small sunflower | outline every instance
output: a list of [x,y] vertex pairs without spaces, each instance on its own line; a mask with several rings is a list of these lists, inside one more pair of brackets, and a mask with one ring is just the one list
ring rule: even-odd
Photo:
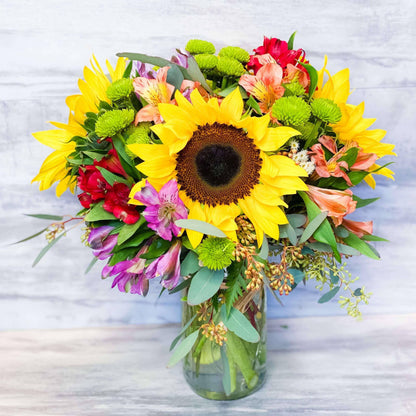
[[[83,126],[87,111],[96,113],[101,100],[110,103],[106,93],[107,89],[111,83],[94,57],[94,61],[91,61],[92,70],[87,67],[84,68],[84,76],[85,80],[80,79],[78,83],[81,93],[67,97],[66,102],[70,110],[69,119],[67,124],[54,122],[50,123],[58,128],[34,133],[33,136],[41,143],[54,149],[54,150],[45,160],[42,165],[38,174],[33,178],[32,183],[36,181],[40,181],[40,190],[45,190],[52,186],[54,182],[59,182],[56,188],[56,196],[60,196],[69,188],[73,193],[76,185],[76,179],[69,175],[70,170],[67,166],[67,160],[69,156],[75,149],[76,143],[70,141],[72,137],[77,136],[85,137],[87,133]],[[120,57],[114,70],[107,60],[107,68],[113,81],[122,78],[125,68],[125,59]]]
[[[286,206],[282,197],[308,188],[299,176],[307,176],[306,172],[286,156],[274,154],[288,139],[300,133],[289,127],[269,127],[270,115],[242,118],[244,104],[238,87],[220,103],[216,97],[205,101],[196,88],[191,94],[191,103],[178,92],[175,96],[177,104],[159,104],[159,110],[165,122],[151,127],[163,144],[137,144],[129,145],[130,150],[144,161],[136,166],[156,189],[160,189],[169,179],[176,179],[180,188],[179,194],[189,212],[188,218],[201,220],[212,224],[219,228],[233,241],[237,241],[236,234],[237,226],[235,219],[243,212],[254,225],[259,245],[263,242],[264,233],[275,239],[279,239],[279,224],[288,223],[282,207]],[[191,243],[195,248],[204,236],[198,232],[186,230]],[[132,188],[131,197],[140,190],[143,184],[139,183]]]

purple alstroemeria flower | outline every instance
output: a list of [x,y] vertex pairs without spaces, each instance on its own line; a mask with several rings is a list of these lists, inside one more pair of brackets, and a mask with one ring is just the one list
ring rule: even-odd
[[149,79],[156,79],[156,77],[157,71],[153,69],[154,67],[153,65],[140,62],[141,61],[136,61],[135,64],[135,68],[137,72],[139,77],[141,77]]
[[172,56],[171,61],[172,62],[176,64],[185,68],[188,68],[188,58],[191,56],[190,53],[185,50],[179,49],[177,49],[177,55]]
[[109,234],[114,228],[110,226],[100,226],[102,227],[92,228],[90,234],[88,238],[88,242],[93,251],[94,256],[101,260],[106,259],[111,256],[111,252],[115,246],[117,242],[118,234],[110,235]]
[[187,218],[187,211],[183,202],[179,197],[178,190],[178,186],[176,180],[172,179],[165,184],[158,193],[154,187],[147,181],[145,186],[141,190],[135,194],[134,198],[148,207],[143,212],[144,217],[148,223],[148,227],[153,230],[162,238],[171,242],[173,235],[177,237],[182,229],[173,223],[179,219],[183,219]]
[[178,239],[169,249],[165,254],[161,256],[148,267],[148,273],[157,277],[162,277],[161,283],[164,287],[170,290],[177,286],[180,278],[180,263],[181,243]]
[[148,292],[149,286],[149,279],[154,278],[155,275],[147,272],[145,264],[146,260],[139,257],[148,250],[148,245],[144,245],[133,259],[122,261],[112,266],[107,265],[103,268],[102,275],[104,279],[110,276],[114,277],[112,287],[113,289],[116,285],[121,292],[128,292],[145,296]]

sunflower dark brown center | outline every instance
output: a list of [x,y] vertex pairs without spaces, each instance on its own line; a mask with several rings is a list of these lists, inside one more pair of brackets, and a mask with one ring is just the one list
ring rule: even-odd
[[190,199],[212,206],[236,203],[240,199],[250,195],[252,189],[259,181],[261,165],[260,152],[253,142],[243,130],[224,124],[215,123],[211,125],[199,126],[184,149],[177,154],[177,181]]

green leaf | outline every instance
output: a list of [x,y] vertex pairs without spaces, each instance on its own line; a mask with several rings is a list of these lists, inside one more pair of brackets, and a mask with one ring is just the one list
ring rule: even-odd
[[267,260],[269,255],[269,248],[268,241],[266,235],[264,235],[263,242],[259,253],[258,254],[259,257],[265,260]]
[[198,337],[199,333],[199,329],[198,329],[192,333],[185,338],[176,348],[173,353],[169,361],[167,366],[170,367],[174,366],[176,364],[190,352],[196,341]]
[[303,280],[305,276],[303,271],[294,268],[290,268],[286,270],[288,271],[287,272],[291,274],[294,278],[295,283],[298,284]]
[[201,267],[199,263],[198,255],[193,251],[189,251],[185,258],[182,262],[180,266],[180,272],[181,276],[187,276],[192,274],[198,271]]
[[381,198],[376,198],[362,199],[355,195],[352,196],[353,200],[358,202],[357,203],[356,208],[360,208],[368,205],[376,201]]
[[101,201],[96,204],[93,207],[87,215],[85,216],[84,220],[87,222],[92,222],[106,220],[114,220],[115,216],[111,213],[107,211],[103,208],[104,201]]
[[132,69],[133,61],[130,60],[130,61],[125,70],[123,74],[123,78],[130,78],[131,73]]
[[184,280],[180,283],[174,288],[170,290],[169,289],[169,294],[173,294],[178,292],[188,287],[191,283],[192,279],[188,279]]
[[333,271],[331,269],[330,272],[330,280],[332,284],[337,284],[339,281],[339,276],[335,275]]
[[115,149],[119,155],[119,159],[121,163],[123,168],[127,174],[138,181],[141,179],[141,175],[139,171],[135,168],[134,164],[131,159],[127,154],[125,150],[125,144],[123,140],[120,135],[117,135],[112,138]]
[[102,167],[98,166],[97,167],[97,168],[101,173],[104,178],[110,185],[111,186],[113,186],[115,182],[122,183],[127,185],[131,185],[131,183],[124,178],[113,173]]
[[361,253],[371,258],[376,259],[380,259],[380,256],[373,250],[376,250],[367,243],[359,238],[359,237],[352,233],[348,236],[348,237],[343,240],[348,246],[352,247],[357,250]]
[[158,238],[153,241],[148,250],[146,253],[140,255],[140,259],[141,258],[149,260],[157,258],[167,252],[171,245],[171,242],[160,238]]
[[367,241],[379,241],[388,242],[390,241],[384,238],[373,235],[365,235],[361,238]]
[[358,155],[359,149],[358,147],[352,147],[347,151],[345,155],[341,157],[338,161],[345,161],[347,162],[349,169],[354,164],[356,160]]
[[192,323],[196,317],[197,316],[196,312],[193,317],[183,326],[181,330],[177,336],[172,342],[170,346],[169,351],[172,351],[175,347],[185,332]]
[[221,310],[221,318],[223,322],[227,329],[231,331],[240,338],[248,342],[252,343],[256,343],[260,341],[260,337],[259,334],[248,319],[238,310],[236,308],[232,307],[228,317],[225,305],[222,305]]
[[184,75],[183,74],[180,70],[177,65],[173,65],[171,64],[169,69],[167,73],[167,83],[173,85],[176,89],[180,90],[181,88],[182,83],[184,79]]
[[314,67],[309,64],[304,63],[300,63],[307,71],[309,75],[310,79],[309,93],[309,97],[311,97],[315,91],[318,81],[318,73]]
[[243,273],[243,264],[239,262],[233,262],[227,269],[227,278],[226,283],[228,287],[226,290],[225,295],[227,315],[228,315],[232,307],[239,297],[243,295],[243,293],[246,289],[247,285],[247,281]]
[[[341,261],[340,255],[338,251],[334,233],[330,224],[326,218],[317,229],[312,236],[318,241],[330,245],[334,254],[335,259],[339,262]],[[308,196],[305,192],[299,192],[300,197],[301,196],[305,203],[309,220],[312,222],[314,218],[318,216],[322,212],[319,208]]]
[[211,270],[203,266],[193,277],[189,288],[187,301],[189,305],[198,305],[212,297],[219,289],[223,281],[224,275],[224,270]]
[[318,303],[325,303],[332,299],[338,292],[340,290],[340,286],[337,286],[332,289],[319,298]]
[[23,214],[26,216],[32,217],[40,219],[57,221],[61,221],[63,218],[63,216],[52,215],[46,214]]
[[194,57],[190,56],[189,58],[188,56],[188,66],[187,71],[188,75],[188,79],[200,82],[204,89],[211,94],[213,93],[211,89],[207,83],[206,80],[194,58]]
[[84,274],[88,274],[89,272],[95,264],[97,262],[98,258],[99,257],[94,257],[89,264],[84,273]]
[[107,153],[101,153],[90,151],[83,151],[82,153],[86,154],[89,157],[93,160],[100,161],[105,157]]
[[296,246],[297,244],[297,235],[295,230],[290,223],[287,224],[279,225],[279,227],[281,231],[281,237],[284,238],[289,238],[289,240],[293,246]]
[[300,214],[288,214],[287,217],[289,222],[292,226],[293,228],[297,228],[301,227],[305,224],[307,219],[306,215]]
[[118,248],[122,249],[130,247],[134,247],[138,248],[142,242],[146,240],[155,235],[155,233],[154,232],[149,230],[136,235],[129,239],[125,242],[119,246],[117,248],[118,251]]
[[360,252],[354,248],[351,247],[347,245],[339,243],[337,243],[338,251],[342,254],[354,256],[360,255]]
[[137,253],[138,251],[137,247],[130,247],[121,250],[113,254],[109,262],[108,263],[109,266],[112,266],[122,261],[133,258]]
[[222,383],[226,396],[230,395],[232,391],[231,382],[230,363],[229,363],[227,355],[225,351],[225,347],[221,345],[221,356],[223,368],[223,372]]
[[329,213],[325,211],[320,213],[308,224],[308,225],[305,229],[299,241],[299,243],[303,243],[305,242],[311,237],[326,218],[328,214]]
[[10,244],[12,245],[21,243],[27,241],[40,235],[44,233],[48,228],[48,226],[40,231],[30,236],[16,242]]
[[295,36],[297,32],[295,32],[297,31],[293,32],[288,41],[288,50],[293,50]]
[[145,221],[145,219],[142,215],[137,222],[133,224],[125,224],[120,230],[117,240],[117,244],[120,245],[126,241],[131,237],[132,237]]
[[180,219],[175,221],[175,225],[179,227],[199,232],[203,234],[214,236],[222,238],[227,238],[226,234],[218,228],[213,225],[206,222],[200,220],[190,219]]
[[48,243],[48,245],[43,248],[36,258],[32,265],[32,267],[35,267],[50,248],[52,248],[59,240],[61,238],[66,234],[64,232],[57,237],[55,239]]
[[259,106],[259,103],[255,100],[253,96],[251,95],[247,101],[246,103],[247,105],[255,110],[257,114],[262,115],[262,112]]
[[137,53],[124,52],[115,54],[119,57],[125,57],[132,61],[139,61],[143,63],[148,63],[159,67],[170,66],[175,65],[175,64],[163,58]]

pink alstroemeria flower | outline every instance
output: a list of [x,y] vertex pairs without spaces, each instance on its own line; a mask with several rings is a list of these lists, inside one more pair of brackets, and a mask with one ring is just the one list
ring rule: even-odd
[[174,178],[165,184],[158,193],[154,187],[147,181],[145,186],[138,192],[134,195],[134,199],[142,203],[148,207],[142,213],[148,223],[148,227],[154,230],[162,238],[171,242],[173,236],[178,236],[181,230],[174,222],[179,219],[186,219],[188,215],[187,211],[183,202],[180,198],[178,192],[178,184]]
[[[352,183],[345,170],[366,170],[372,166],[377,158],[377,154],[365,153],[360,150],[359,151],[355,162],[349,169],[347,161],[340,161],[350,148],[355,147],[353,142],[351,145],[345,146],[339,151],[338,151],[335,140],[328,136],[321,136],[318,140],[319,142],[311,147],[309,154],[316,167],[315,170],[317,176],[322,178],[335,177],[340,177],[344,178],[348,185],[352,187]],[[334,155],[327,161],[325,158],[325,153],[322,147],[323,146],[328,149]]]
[[262,112],[265,113],[269,112],[275,101],[283,96],[285,89],[281,84],[282,83],[283,71],[281,67],[276,63],[267,63],[261,67],[255,75],[242,75],[239,81],[239,83],[245,90],[259,101],[259,105]]
[[371,235],[373,232],[373,223],[372,221],[362,222],[344,219],[342,223],[342,224],[345,228],[361,238],[365,235]]
[[327,211],[329,217],[331,217],[334,222],[335,226],[339,226],[343,222],[343,218],[348,214],[352,213],[356,208],[357,202],[352,199],[353,192],[349,189],[342,191],[338,190],[326,189],[308,185],[308,189],[307,194],[318,206],[323,211]]
[[156,277],[160,277],[162,278],[161,282],[162,286],[170,290],[177,286],[180,278],[180,263],[181,243],[178,239],[169,249],[165,254],[161,256],[148,267],[148,273]]

